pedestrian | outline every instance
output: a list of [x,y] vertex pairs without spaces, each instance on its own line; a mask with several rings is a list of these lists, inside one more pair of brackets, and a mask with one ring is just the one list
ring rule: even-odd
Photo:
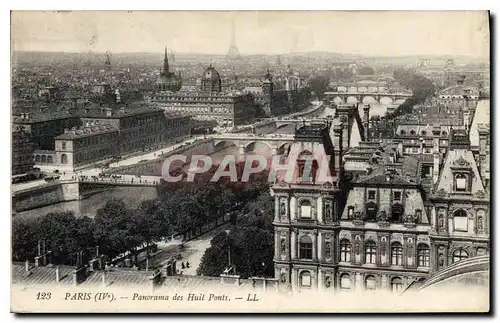
[[184,262],[181,263],[181,268],[184,269],[186,268]]
[[189,268],[189,263],[190,262],[186,261],[186,268]]

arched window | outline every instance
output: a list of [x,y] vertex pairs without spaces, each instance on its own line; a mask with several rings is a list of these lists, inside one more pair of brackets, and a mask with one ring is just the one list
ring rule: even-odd
[[61,157],[61,164],[66,164],[68,163],[68,159],[66,154],[62,154]]
[[374,276],[372,275],[368,275],[370,276],[366,276],[365,281],[365,290],[375,290],[376,288],[376,280]]
[[351,258],[351,245],[350,241],[346,239],[342,239],[340,242],[340,261],[343,262],[350,262]]
[[301,218],[304,218],[309,219],[312,217],[311,202],[307,200],[303,201],[302,201],[300,205],[300,214]]
[[415,135],[417,133],[413,130],[411,130],[410,133],[411,135]]
[[391,264],[394,265],[402,265],[402,261],[403,249],[401,243],[397,242],[394,242],[391,246],[391,256],[392,260]]
[[35,158],[35,162],[40,162],[40,155],[36,155]]
[[47,156],[46,155],[42,155],[41,157],[41,161],[42,163],[46,163],[47,161]]
[[425,130],[422,130],[421,133],[424,137],[426,134],[427,134]]
[[465,250],[461,249],[457,249],[453,254],[453,263],[463,260],[468,258],[468,254]]
[[465,232],[469,231],[468,230],[468,222],[467,213],[463,210],[458,210],[454,212],[453,217],[454,231]]
[[312,259],[312,253],[313,245],[312,240],[310,236],[305,235],[300,238],[299,243],[299,255],[300,259]]
[[419,244],[417,247],[417,266],[420,267],[429,267],[430,265],[430,249],[428,245],[424,244]]
[[349,274],[345,273],[344,273],[340,275],[340,289],[343,290],[349,290],[351,287],[351,279]]
[[53,162],[53,157],[49,155],[47,158],[47,163],[52,164]]
[[391,279],[391,290],[394,292],[398,292],[398,293],[402,291],[403,289],[403,284],[401,278],[397,277],[395,277]]
[[300,275],[300,286],[303,287],[311,287],[311,275],[309,271],[302,271]]
[[372,241],[367,241],[365,245],[365,263],[370,264],[375,264],[376,262],[376,244]]

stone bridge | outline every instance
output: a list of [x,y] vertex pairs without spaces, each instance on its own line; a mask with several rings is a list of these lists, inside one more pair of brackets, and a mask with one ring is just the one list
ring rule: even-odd
[[[336,100],[338,102],[340,98],[341,103],[371,103],[366,99],[371,98],[379,103],[383,103],[388,104],[392,103],[397,100],[402,99],[406,99],[412,97],[412,93],[408,92],[390,92],[386,91],[382,92],[376,91],[360,91],[359,88],[346,91],[335,91],[325,92],[325,96],[328,100],[332,101]],[[346,102],[349,100],[351,102]]]
[[263,135],[245,134],[241,134],[229,133],[231,134],[216,135],[212,136],[213,143],[215,151],[219,147],[221,147],[229,143],[237,147],[239,156],[243,156],[245,153],[253,151],[255,143],[261,143],[267,145],[273,155],[282,155],[286,150],[294,141],[294,134],[269,134]]
[[77,182],[80,184],[92,184],[91,186],[131,186],[154,187],[160,185],[161,176],[146,176],[124,175],[120,175],[115,178],[109,177],[94,177],[78,178]]

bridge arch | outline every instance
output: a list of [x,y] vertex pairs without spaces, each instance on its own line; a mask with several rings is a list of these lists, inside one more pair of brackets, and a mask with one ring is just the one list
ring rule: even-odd
[[347,87],[343,86],[338,86],[337,89],[338,92],[347,92]]
[[377,87],[376,87],[370,86],[372,87],[368,87],[368,93],[377,93],[379,92],[379,88]]
[[354,86],[350,86],[348,89],[348,92],[358,92],[358,88]]
[[358,103],[358,99],[354,96],[348,96],[346,100],[346,104],[356,104]]
[[255,152],[256,145],[263,145],[268,147],[270,153],[273,149],[272,147],[268,142],[264,141],[260,141],[256,140],[257,141],[251,141],[245,144],[244,148],[244,152],[247,153],[251,152]]
[[214,149],[216,150],[220,150],[233,146],[238,147],[238,143],[232,140],[217,140],[213,142]]
[[377,103],[377,101],[375,97],[369,95],[365,96],[362,100],[362,103],[366,104],[370,104]]
[[340,96],[335,96],[332,101],[334,103],[338,105],[340,104],[344,104],[344,99]]
[[358,87],[357,91],[360,93],[364,93],[368,92],[368,88],[364,86],[360,86],[362,87]]
[[392,98],[387,96],[384,96],[380,98],[380,103],[384,105],[392,104],[393,103],[393,99]]

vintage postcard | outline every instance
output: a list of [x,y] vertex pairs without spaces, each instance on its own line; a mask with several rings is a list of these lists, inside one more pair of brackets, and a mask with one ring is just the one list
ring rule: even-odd
[[370,312],[490,312],[491,129],[490,124],[490,15],[485,11],[15,11],[11,12],[11,212],[12,234],[11,273],[11,310],[16,313],[135,312],[148,313],[203,312],[278,313],[297,312],[349,313]]

